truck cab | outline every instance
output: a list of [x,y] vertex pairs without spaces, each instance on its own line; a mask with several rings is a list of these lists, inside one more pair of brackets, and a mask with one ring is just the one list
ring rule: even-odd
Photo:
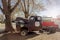
[[34,31],[40,30],[42,28],[41,23],[41,17],[39,16],[31,16],[29,19],[31,27],[30,31],[32,29]]

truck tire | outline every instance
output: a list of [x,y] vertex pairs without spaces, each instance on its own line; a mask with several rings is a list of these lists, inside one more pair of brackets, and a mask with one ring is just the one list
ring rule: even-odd
[[50,27],[49,29],[49,33],[55,33],[56,31],[57,30],[53,27]]
[[23,30],[22,29],[20,33],[21,35],[22,36],[26,36],[28,32],[28,30],[24,29]]
[[43,33],[43,30],[39,30],[39,33]]

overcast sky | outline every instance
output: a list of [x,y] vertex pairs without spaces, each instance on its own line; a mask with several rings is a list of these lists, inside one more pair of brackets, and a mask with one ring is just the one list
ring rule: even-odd
[[[36,1],[39,2],[40,4],[40,2],[45,6],[46,10],[38,12],[35,12],[39,15],[44,16],[56,17],[58,15],[60,15],[60,0],[40,0]],[[0,1],[0,6],[1,4],[1,0]],[[1,14],[1,10],[0,12]]]
[[[60,15],[60,0],[50,0],[50,2],[48,2],[47,0],[45,1],[45,2],[43,2],[45,4],[46,10],[45,11],[42,11],[40,12],[42,16],[50,16],[50,17],[54,17],[55,18],[57,15]],[[42,0],[43,1],[43,0]],[[47,1],[47,2],[46,1]],[[46,4],[45,3],[46,3]]]

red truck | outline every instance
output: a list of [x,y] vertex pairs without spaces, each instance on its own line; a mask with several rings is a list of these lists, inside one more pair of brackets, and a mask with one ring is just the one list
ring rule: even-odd
[[50,33],[55,33],[58,28],[58,25],[51,21],[42,21],[42,30],[44,30]]

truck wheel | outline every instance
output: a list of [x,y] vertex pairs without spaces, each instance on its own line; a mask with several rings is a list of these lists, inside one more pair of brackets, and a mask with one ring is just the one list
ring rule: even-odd
[[39,33],[43,33],[43,30],[39,30]]
[[20,36],[26,36],[28,32],[28,30],[24,29],[25,30],[21,30],[20,34],[22,35]]
[[49,33],[55,33],[56,31],[57,30],[53,27],[50,27],[49,29]]

